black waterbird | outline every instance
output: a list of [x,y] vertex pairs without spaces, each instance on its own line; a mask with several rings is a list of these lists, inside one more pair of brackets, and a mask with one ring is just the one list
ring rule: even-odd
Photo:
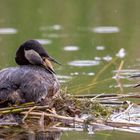
[[51,62],[60,63],[56,61],[56,60],[48,55],[48,54],[39,42],[35,40],[29,40],[25,42],[17,49],[17,50],[15,59],[16,63],[20,66],[7,68],[0,71],[0,104],[4,102],[9,102],[14,103],[19,102],[17,103],[29,102],[33,101],[34,102],[39,102],[43,100],[47,97],[52,97],[57,93],[58,93],[60,89],[60,85],[58,80],[56,76],[52,65]]

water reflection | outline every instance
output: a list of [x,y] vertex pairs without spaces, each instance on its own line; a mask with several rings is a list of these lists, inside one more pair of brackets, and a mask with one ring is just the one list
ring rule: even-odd
[[61,75],[57,75],[57,79],[58,78],[60,83],[64,83],[67,82],[73,78],[71,76]]
[[116,79],[125,79],[129,77],[125,75],[125,76],[120,74],[119,72],[119,75],[116,75],[111,78]]
[[42,35],[43,37],[52,38],[65,38],[69,37],[69,35],[65,33],[60,33],[62,34],[58,33],[49,33],[49,34],[47,33],[43,33]]
[[38,41],[43,45],[51,44],[53,42],[51,40],[47,39],[35,39]]
[[91,76],[95,75],[95,73],[91,72],[89,72],[88,75]]
[[[122,123],[125,122],[125,123],[129,122],[127,123],[139,124],[140,122],[140,113],[139,115],[140,110],[140,106],[131,104],[130,105],[125,111],[118,114],[119,113],[115,113],[110,116],[110,120]],[[129,127],[130,130],[136,132],[140,133],[138,132],[140,132],[140,127],[134,127],[136,126],[132,127],[133,126]]]
[[54,26],[53,24],[52,29],[57,30],[63,29],[62,28],[62,26],[57,24],[55,25]]
[[112,60],[112,57],[109,55],[105,56],[102,58],[104,61],[108,61],[107,62]]
[[79,47],[78,46],[74,46],[70,45],[72,46],[65,46],[64,49],[66,51],[75,51],[79,50]]
[[12,131],[12,135],[10,135],[10,131],[5,131],[8,129],[4,129],[6,130],[4,131],[0,134],[0,139],[3,140],[9,140],[7,139],[14,140],[60,140],[61,136],[61,132],[59,131],[54,131],[56,130],[51,131],[43,132],[45,131],[40,131],[36,132],[31,130],[27,132],[23,131],[19,132],[21,131],[17,131],[16,133],[16,130],[14,134]]
[[[97,0],[93,1],[79,1],[71,0],[66,2],[63,0],[63,2],[54,1],[34,1],[32,0],[28,2],[28,5],[23,1],[14,0],[13,3],[9,1],[1,1],[0,24],[1,27],[16,27],[14,28],[0,28],[0,35],[4,35],[0,37],[1,49],[1,66],[6,64],[11,66],[15,63],[11,62],[11,58],[15,49],[14,47],[20,42],[17,41],[22,41],[28,38],[38,38],[42,44],[50,44],[50,49],[56,56],[58,55],[61,60],[60,61],[65,63],[70,62],[68,66],[62,70],[57,71],[60,75],[59,80],[62,82],[67,82],[71,81],[72,85],[79,85],[79,83],[86,85],[90,80],[91,76],[99,72],[111,62],[113,56],[114,60],[114,54],[118,57],[124,58],[126,53],[125,54],[125,49],[129,54],[125,63],[125,67],[132,66],[130,61],[139,58],[139,26],[140,20],[139,15],[140,7],[139,9],[140,1],[136,0],[135,2],[127,1],[123,1],[119,0],[114,2],[110,0],[109,2]],[[104,92],[108,93],[117,92],[116,89],[108,90],[109,85],[113,85],[114,78],[110,83],[105,82],[96,87],[88,92],[95,93],[100,93]],[[107,78],[112,78],[112,69],[120,64],[120,60],[114,64],[113,64],[105,70],[102,73],[97,81],[97,83],[99,79],[99,82]],[[140,71],[136,71],[122,70],[119,78],[124,81],[128,81],[127,77],[134,74],[139,74]],[[79,48],[66,48],[62,47],[68,44],[75,44],[81,47],[79,52]],[[81,134],[76,134],[76,138],[83,139],[91,139],[81,137]],[[97,70],[95,66],[94,73],[92,70],[89,72],[92,66],[98,65]],[[8,34],[15,34],[19,32],[18,36],[8,36]],[[75,51],[77,52],[64,53],[63,49],[66,51]],[[84,67],[87,66],[82,73],[80,67]],[[103,63],[102,62],[100,66],[100,61],[107,61],[107,63]],[[87,60],[92,58],[96,62],[90,62],[93,60]],[[119,132],[116,138],[120,137]],[[117,54],[116,54],[116,50],[120,50]],[[76,78],[71,79],[74,75]],[[72,70],[71,66],[75,66]],[[102,139],[100,135],[98,139]],[[80,59],[85,59],[84,62]],[[67,83],[68,87],[71,84]],[[62,2],[64,7],[62,9]],[[124,50],[120,48],[123,46]],[[51,40],[45,40],[49,38]],[[7,35],[5,38],[5,33]],[[114,74],[118,73],[117,72],[113,73]],[[84,92],[87,93],[88,90]],[[102,45],[104,46],[97,46]],[[109,46],[110,48],[106,47]],[[71,61],[76,60],[78,61]]]
[[17,29],[13,28],[0,28],[0,34],[16,34],[17,33]]
[[62,26],[58,24],[53,24],[55,25],[47,26],[40,27],[40,30],[43,31],[50,30],[51,31],[55,30],[57,30],[55,31],[60,30],[64,28]]
[[76,61],[72,61],[68,63],[69,65],[78,67],[82,67],[87,66],[85,67],[91,66],[95,66],[100,64],[100,62],[95,60],[74,60]]
[[103,59],[100,57],[94,57],[94,60],[99,61]]
[[89,73],[83,72],[81,73],[77,72],[73,72],[69,74],[72,76],[82,75],[91,76],[95,75],[95,73],[93,72],[87,72]]
[[136,85],[134,84],[124,84],[122,85],[110,85],[109,88],[120,88],[121,87],[125,88],[134,87]]
[[73,72],[69,74],[73,76],[75,75],[79,75],[79,72]]
[[[113,70],[113,72],[114,74],[119,73],[120,75],[124,75],[130,78],[130,76],[140,74],[140,70],[134,69],[123,69],[119,70]],[[125,78],[126,78],[126,77],[125,76]]]
[[96,46],[96,50],[100,51],[105,50],[105,46]]
[[121,48],[116,55],[116,56],[120,58],[124,58],[126,56],[126,52],[124,48]]
[[[137,81],[135,77],[135,79],[130,77],[136,75],[140,73],[140,70],[132,69],[122,69],[120,70],[113,70],[113,75],[115,75],[111,78],[117,81],[119,80],[119,81],[122,79],[127,81],[125,84],[123,81],[123,84],[120,84],[122,82],[118,82],[120,83],[118,84],[112,84],[108,87],[113,88],[121,88],[119,87],[127,88],[131,88],[137,85],[135,84]],[[132,81],[133,79],[133,83]]]
[[101,26],[93,28],[90,30],[96,33],[102,33],[100,34],[105,33],[117,33],[121,30],[117,27],[115,26]]

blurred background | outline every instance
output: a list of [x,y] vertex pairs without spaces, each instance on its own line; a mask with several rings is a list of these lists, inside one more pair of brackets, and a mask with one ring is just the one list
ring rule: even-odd
[[[138,0],[85,0],[9,0],[0,0],[0,68],[16,66],[14,59],[16,50],[20,44],[29,39],[37,39],[53,57],[63,64],[62,66],[55,65],[55,70],[63,88],[67,88],[67,91],[71,94],[116,93],[127,93],[136,91],[140,89],[133,89],[134,82],[129,77],[134,74],[140,73],[140,48],[139,44],[140,40],[140,1]],[[62,139],[70,139],[65,133]],[[131,134],[128,135],[124,133],[124,137],[129,139]],[[98,134],[96,139],[100,139]],[[113,136],[108,138],[113,140]]]
[[[60,0],[26,0],[22,1],[16,0],[8,1],[0,0],[0,69],[16,65],[14,60],[15,52],[18,46],[26,40],[31,39],[37,39],[45,48],[49,53],[52,56],[62,63],[62,66],[55,65],[55,69],[62,86],[63,88],[67,87],[69,92],[73,94],[100,93],[104,92],[106,93],[119,92],[118,86],[116,85],[116,81],[112,78],[114,75],[113,70],[117,69],[122,61],[124,61],[123,68],[121,69],[137,69],[139,66],[139,52],[140,20],[139,15],[140,11],[139,4],[140,6],[140,1],[134,0],[133,3],[129,0],[119,0],[115,1],[109,0],[105,1],[99,0]],[[131,84],[128,84],[126,77],[122,77],[124,86],[126,91]]]

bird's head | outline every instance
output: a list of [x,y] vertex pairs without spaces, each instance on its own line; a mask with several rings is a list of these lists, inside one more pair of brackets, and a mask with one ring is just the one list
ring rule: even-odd
[[45,51],[45,50],[39,42],[35,40],[29,40],[27,41],[20,45],[21,46],[17,49],[16,54],[15,60],[18,65],[27,65],[31,64],[32,65],[36,65],[41,66],[45,68],[49,71],[54,73],[54,70],[51,62],[53,62],[59,64],[61,64],[55,60],[55,59],[48,55],[47,51]]

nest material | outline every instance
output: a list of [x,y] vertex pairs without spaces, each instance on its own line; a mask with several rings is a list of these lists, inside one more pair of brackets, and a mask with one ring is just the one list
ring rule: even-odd
[[[5,108],[0,108],[0,114],[2,122],[4,119],[5,121],[5,116],[7,117],[6,113],[7,114],[17,114],[22,118],[22,122],[26,120],[27,121],[32,122],[32,120],[40,118],[41,114],[45,113],[51,115],[47,117],[45,117],[45,123],[48,125],[53,122],[57,120],[63,119],[63,116],[65,120],[65,117],[79,117],[79,118],[84,114],[90,115],[90,116],[103,118],[108,116],[111,112],[112,111],[108,108],[102,105],[96,100],[92,101],[89,99],[79,99],[65,93],[61,93],[61,95],[59,95],[56,97],[52,99],[48,98],[40,104],[37,105],[33,103],[29,103],[23,104],[19,106],[17,105]],[[54,117],[57,116],[62,116],[62,118],[60,117]],[[8,120],[10,120],[9,118]],[[33,112],[35,113],[32,113]],[[16,120],[17,122],[17,119]],[[71,119],[70,120],[71,122]]]

